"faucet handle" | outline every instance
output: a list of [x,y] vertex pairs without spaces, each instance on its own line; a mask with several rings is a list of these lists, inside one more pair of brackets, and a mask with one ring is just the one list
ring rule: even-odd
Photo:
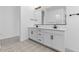
[[55,26],[52,28],[57,29],[57,25],[53,25]]

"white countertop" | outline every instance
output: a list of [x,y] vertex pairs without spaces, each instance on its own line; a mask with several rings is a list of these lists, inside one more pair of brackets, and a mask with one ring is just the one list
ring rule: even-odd
[[[61,31],[65,31],[67,29],[63,28],[57,28],[59,29],[50,28],[38,27],[40,29],[45,29],[50,30]],[[37,28],[35,27],[29,27],[32,28]]]

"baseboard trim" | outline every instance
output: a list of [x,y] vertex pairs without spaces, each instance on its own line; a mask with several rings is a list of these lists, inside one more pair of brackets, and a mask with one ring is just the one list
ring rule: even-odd
[[67,48],[65,48],[65,52],[76,52],[74,50]]
[[50,47],[38,42],[29,38],[28,39],[37,43],[46,47],[51,49],[52,50],[56,52],[63,52],[56,49]]
[[0,46],[3,47],[11,45],[15,43],[20,42],[20,37],[19,36],[15,36],[15,37],[8,38],[0,40]]

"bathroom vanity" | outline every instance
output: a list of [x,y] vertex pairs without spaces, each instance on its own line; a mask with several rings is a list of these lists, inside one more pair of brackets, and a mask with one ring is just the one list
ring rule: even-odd
[[[39,16],[39,17],[35,18],[37,17],[34,18],[37,19],[39,22],[41,20],[41,24],[35,24],[38,26],[34,27],[30,27],[28,28],[29,38],[35,41],[47,46],[56,50],[61,51],[65,51],[64,45],[65,35],[65,31],[63,27],[64,26],[66,26],[66,10],[64,6],[54,6],[46,7],[48,6],[44,7],[45,6],[41,7],[44,9],[40,9],[40,10],[41,14],[40,13],[38,14],[34,14],[37,16]],[[50,28],[49,29],[50,25],[54,26],[53,27],[52,29],[52,27]],[[44,26],[43,27],[39,27],[38,25]],[[45,26],[44,25],[48,26],[49,27],[44,27]],[[41,16],[41,18],[40,18],[39,14],[40,14]],[[62,28],[61,30],[59,27],[59,26]],[[39,18],[40,20],[38,20]]]
[[64,41],[65,35],[64,36],[65,30],[51,29],[38,28],[34,27],[29,27],[28,30],[29,34],[29,38],[35,41],[47,46],[51,48],[55,49],[59,51],[65,51],[64,45]]

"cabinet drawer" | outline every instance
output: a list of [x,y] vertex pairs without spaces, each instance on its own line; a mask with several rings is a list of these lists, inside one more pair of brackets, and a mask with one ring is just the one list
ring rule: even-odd
[[37,40],[38,42],[43,43],[44,42],[44,38],[42,37],[39,38],[38,36]]
[[38,37],[43,37],[44,35],[44,30],[42,29],[38,29],[38,32],[37,33]]

